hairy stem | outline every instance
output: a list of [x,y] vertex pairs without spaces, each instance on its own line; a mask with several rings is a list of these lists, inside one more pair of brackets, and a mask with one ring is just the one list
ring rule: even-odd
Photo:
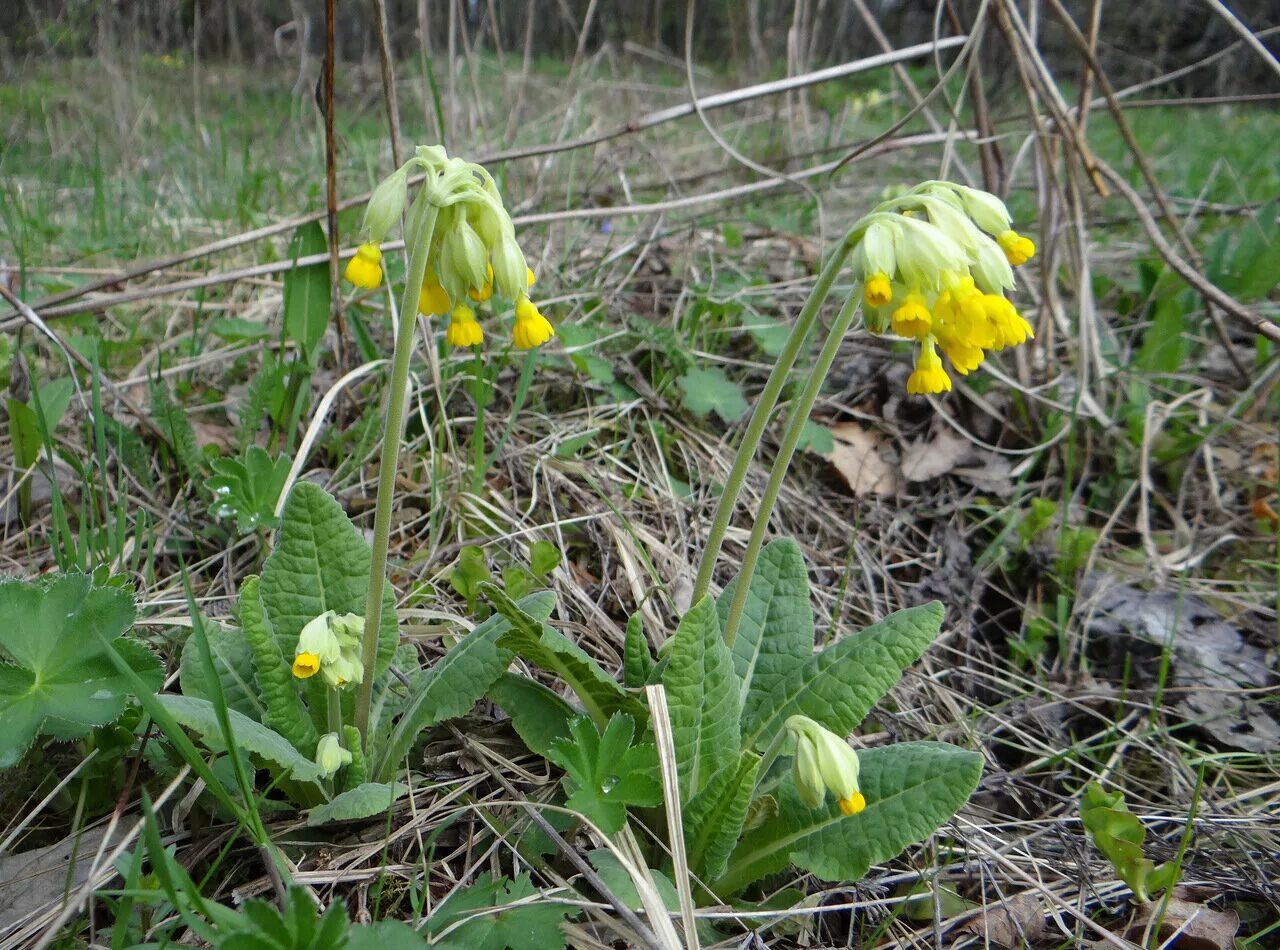
[[755,568],[767,533],[771,514],[804,427],[841,342],[852,322],[860,302],[860,294],[852,293],[839,312],[800,396],[792,406],[777,457],[774,461],[767,486],[756,515],[738,579],[734,597],[722,632],[727,645],[732,646],[739,626]]
[[439,208],[429,203],[419,234],[409,237],[414,241],[401,302],[381,452],[372,548],[371,574],[365,613],[365,625],[362,653],[364,675],[359,685],[355,707],[355,724],[368,755],[368,729],[386,569],[392,501],[407,400],[407,384],[410,359],[413,349],[419,300]]
[[850,250],[859,235],[852,229],[828,259],[800,313],[793,328],[757,401],[717,505],[694,587],[692,603],[697,603],[708,591],[726,532],[744,483],[748,467],[758,447],[765,427],[776,405],[783,387],[817,315],[829,294]]

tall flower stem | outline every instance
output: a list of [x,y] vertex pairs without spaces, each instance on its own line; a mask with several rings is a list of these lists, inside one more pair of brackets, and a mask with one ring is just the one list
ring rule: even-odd
[[695,583],[692,603],[697,603],[709,588],[727,529],[746,478],[747,470],[760,442],[762,435],[792,368],[815,320],[851,250],[860,234],[852,229],[828,259],[800,313],[757,400],[717,505]]
[[734,596],[722,633],[727,645],[732,646],[738,630],[753,574],[767,533],[770,517],[810,412],[843,339],[852,323],[862,297],[855,291],[844,304],[834,322],[801,394],[790,408],[788,421],[777,456],[774,461],[768,482],[753,524],[752,531],[739,574]]
[[368,730],[386,570],[392,502],[407,401],[407,387],[410,358],[413,352],[418,305],[439,208],[430,202],[425,186],[421,196],[428,204],[419,233],[407,236],[413,242],[399,316],[381,452],[372,548],[371,574],[366,605],[362,656],[364,675],[359,685],[355,707],[355,724],[368,755]]

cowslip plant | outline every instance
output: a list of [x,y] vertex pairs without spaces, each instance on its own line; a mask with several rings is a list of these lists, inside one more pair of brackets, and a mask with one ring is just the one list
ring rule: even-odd
[[[448,155],[442,146],[421,146],[410,160],[379,184],[370,199],[364,219],[365,240],[345,269],[346,278],[358,287],[375,288],[383,282],[381,243],[404,213],[403,230],[409,261],[400,308],[381,453],[370,572],[364,615],[363,663],[372,668],[378,648],[393,492],[405,413],[409,364],[417,315],[451,314],[445,339],[454,346],[479,345],[484,335],[472,304],[487,303],[496,291],[514,304],[513,343],[524,351],[543,345],[555,331],[527,294],[535,278],[515,237],[514,228],[493,177],[481,166]],[[367,678],[358,684],[353,721],[362,741],[369,741],[373,680]],[[414,200],[409,203],[409,176],[417,172],[424,176]]]
[[[212,743],[220,739],[215,703],[225,701],[237,743],[271,773],[282,790],[300,804],[311,808],[310,823],[360,818],[383,811],[408,788],[394,779],[422,729],[466,712],[505,671],[514,654],[498,643],[510,628],[503,617],[493,617],[465,635],[435,665],[424,668],[414,646],[400,646],[392,593],[384,592],[379,640],[370,665],[363,662],[363,637],[367,629],[361,613],[371,558],[368,543],[331,496],[314,484],[302,481],[292,489],[284,507],[277,542],[259,574],[241,582],[238,628],[207,628],[206,639],[219,684],[208,683],[196,641],[187,642],[180,668],[182,695],[162,694],[159,699],[176,720]],[[363,744],[352,722],[357,685],[370,682],[372,703],[368,735]],[[553,595],[543,591],[520,599],[519,609],[544,619],[550,615]]]
[[[852,880],[930,834],[966,802],[981,775],[980,755],[937,742],[909,742],[856,754],[845,739],[933,641],[941,626],[943,609],[937,602],[899,612],[816,653],[807,574],[798,546],[784,539],[765,546],[770,516],[815,401],[843,339],[861,310],[870,333],[893,332],[920,345],[906,388],[911,395],[935,395],[953,389],[943,356],[957,375],[969,375],[991,353],[1032,339],[1032,327],[1004,294],[1015,285],[1013,269],[1035,255],[1032,241],[1013,230],[1006,206],[989,193],[934,180],[887,200],[853,225],[824,265],[757,402],[720,499],[694,587],[692,606],[655,660],[636,620],[627,625],[623,681],[629,688],[660,682],[666,690],[687,859],[706,899],[722,900],[793,864],[826,879]],[[571,768],[570,785],[604,770],[603,742],[634,698],[593,660],[551,627],[525,615],[500,591],[483,584],[480,588],[512,626],[500,643],[559,678],[575,693],[580,709],[534,683],[504,676],[490,691],[530,748]],[[737,578],[716,599],[709,593],[714,569],[749,466],[790,373],[839,275],[848,269],[855,280],[791,409]],[[585,712],[601,735],[588,743],[578,714]],[[647,711],[628,713],[647,725]],[[610,744],[613,762],[623,754]]]
[[[854,880],[932,832],[966,801],[981,775],[981,756],[941,742],[907,742],[857,753],[845,739],[934,640],[942,624],[942,606],[934,603],[899,611],[870,627],[814,653],[814,625],[805,563],[796,542],[783,538],[767,546],[748,593],[749,608],[732,648],[723,641],[722,630],[740,580],[732,581],[719,598],[704,597],[685,616],[657,659],[651,655],[637,624],[629,624],[625,659],[628,685],[663,684],[674,738],[686,853],[705,900],[723,900],[792,864],[830,880]],[[497,641],[565,682],[575,692],[577,706],[535,682],[509,674],[497,682],[488,693],[511,716],[514,727],[531,749],[565,766],[580,809],[607,833],[619,828],[617,806],[648,807],[640,764],[648,746],[648,714],[627,689],[549,624],[529,616],[495,587],[483,589],[511,628]],[[632,774],[610,813],[579,790],[603,774],[618,782]],[[642,725],[633,744],[627,716]]]

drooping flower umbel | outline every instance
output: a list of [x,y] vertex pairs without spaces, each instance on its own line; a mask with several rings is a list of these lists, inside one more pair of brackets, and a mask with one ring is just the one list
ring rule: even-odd
[[[514,304],[513,342],[518,349],[529,349],[541,346],[554,336],[554,328],[528,296],[533,278],[496,185],[489,173],[479,165],[448,156],[442,146],[421,146],[410,160],[376,187],[365,212],[364,226],[365,240],[344,271],[349,282],[364,288],[378,287],[383,277],[380,244],[404,212],[408,201],[408,175],[422,171],[425,180],[406,217],[404,232],[408,250],[422,240],[430,241],[418,308],[423,315],[450,315],[445,340],[453,346],[469,347],[481,344],[485,335],[476,312],[481,305],[490,306],[495,293]],[[437,209],[433,227],[426,226],[428,203]]]
[[1035,243],[1013,230],[1005,203],[987,192],[944,181],[929,181],[882,203],[853,227],[858,239],[851,254],[851,265],[862,284],[867,327],[878,334],[891,327],[894,333],[920,342],[920,352],[907,384],[909,394],[922,395],[951,391],[953,384],[938,351],[945,355],[953,371],[966,376],[982,363],[987,353],[1018,345],[1035,336],[1031,326],[1003,294],[1015,286],[1014,269],[1035,255]]
[[314,618],[305,625],[299,635],[291,671],[296,678],[307,679],[319,673],[329,686],[336,688],[348,687],[362,682],[364,669],[361,657],[361,642],[364,626],[364,618],[354,614],[337,615],[332,609]]

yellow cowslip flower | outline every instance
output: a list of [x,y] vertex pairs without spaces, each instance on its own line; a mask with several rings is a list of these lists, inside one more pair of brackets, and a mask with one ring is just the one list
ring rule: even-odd
[[937,354],[933,338],[928,336],[923,342],[922,349],[917,359],[914,370],[907,380],[907,392],[912,395],[925,395],[951,391],[952,387],[951,379],[943,368],[941,359]]
[[945,331],[939,334],[938,340],[954,369],[962,375],[967,375],[981,364],[986,356],[983,349],[964,337],[946,334]]
[[352,753],[341,745],[341,740],[337,733],[327,733],[318,740],[315,761],[323,777],[327,778],[335,774],[338,770],[352,762]]
[[295,656],[292,666],[292,672],[295,677],[302,679],[308,678],[316,674],[321,666],[320,658],[315,654],[303,651]]
[[419,298],[418,311],[425,316],[443,315],[450,312],[451,303],[448,295],[433,270],[428,269],[425,275]]
[[840,812],[846,816],[856,815],[866,808],[866,801],[859,788],[859,761],[856,753],[846,741],[808,717],[797,715],[786,719],[785,727],[795,740],[796,750],[793,762],[793,776],[800,799],[807,807],[816,808],[822,805],[829,790],[835,795]]
[[453,310],[446,333],[446,340],[451,346],[464,347],[479,345],[483,339],[483,331],[471,308],[460,304]]
[[997,242],[1004,251],[1009,263],[1015,267],[1023,264],[1034,256],[1036,249],[1034,242],[1028,238],[1011,229],[998,234]]
[[876,307],[884,306],[891,302],[893,296],[891,283],[888,275],[882,272],[878,272],[870,277],[866,282],[864,290],[864,300],[867,306]]
[[346,279],[355,286],[370,289],[377,288],[381,283],[383,275],[380,246],[376,243],[369,242],[360,245],[355,254],[349,261],[344,272]]
[[1034,331],[1030,323],[1020,314],[1008,299],[1000,295],[984,295],[983,300],[988,315],[996,329],[997,341],[991,348],[996,350],[1018,345],[1034,337]]
[[923,340],[929,333],[932,326],[932,318],[923,295],[915,291],[910,291],[903,302],[893,313],[891,319],[893,330],[900,336]]
[[477,302],[483,302],[489,300],[493,294],[493,269],[491,264],[486,265],[486,282],[481,288],[471,288],[468,292],[468,296],[473,300]]
[[554,336],[554,329],[550,323],[540,312],[534,303],[526,296],[522,295],[515,306],[515,324],[513,332],[513,342],[518,349],[527,350],[540,347]]
[[536,281],[536,276],[532,268],[526,266],[527,287],[532,288]]

